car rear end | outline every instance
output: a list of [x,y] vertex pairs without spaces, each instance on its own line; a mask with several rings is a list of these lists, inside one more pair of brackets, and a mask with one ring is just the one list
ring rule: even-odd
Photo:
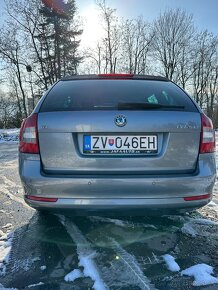
[[150,210],[156,211],[185,210],[201,207],[211,201],[213,186],[216,178],[214,130],[210,119],[203,114],[197,106],[185,92],[173,83],[164,78],[126,75],[100,75],[98,76],[79,76],[60,80],[41,100],[30,117],[25,120],[21,128],[19,153],[20,165],[19,163],[20,175],[24,188],[26,202],[34,208],[70,212],[74,214],[119,213],[125,211],[145,214]]

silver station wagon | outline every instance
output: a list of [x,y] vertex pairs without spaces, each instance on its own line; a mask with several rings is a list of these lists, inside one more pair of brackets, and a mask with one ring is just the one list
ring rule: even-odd
[[31,115],[23,121],[20,133],[19,156],[19,170],[25,194],[25,201],[34,208],[40,210],[52,210],[56,212],[62,211],[78,215],[89,214],[146,214],[151,210],[159,213],[163,211],[186,211],[206,205],[211,199],[216,176],[215,155],[215,140],[212,122],[186,93],[174,83],[163,77],[122,74],[91,75],[67,77],[60,80],[43,96]]

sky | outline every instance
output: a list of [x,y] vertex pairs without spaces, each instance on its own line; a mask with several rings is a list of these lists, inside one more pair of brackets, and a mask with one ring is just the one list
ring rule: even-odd
[[[209,29],[207,30],[217,35],[218,35],[218,0],[106,0],[107,5],[112,8],[116,9],[117,15],[121,18],[136,18],[142,15],[147,22],[151,22],[159,16],[161,12],[168,8],[181,8],[188,13],[193,15],[193,20],[196,27],[200,30]],[[97,39],[93,39],[93,31],[95,31],[95,37],[101,34],[101,27],[100,23],[99,12],[97,9],[96,0],[75,0],[76,5],[78,14],[83,21],[83,30],[82,43],[87,44],[93,41],[93,45],[96,40]],[[4,18],[3,6],[4,8],[4,0],[0,0],[0,24]]]
[[[207,29],[217,35],[218,35],[218,0],[107,0],[106,2],[108,6],[117,10],[117,16],[125,18],[136,18],[141,15],[149,22],[151,22],[159,16],[161,12],[168,8],[181,8],[188,13],[193,15],[193,21],[195,25],[199,30],[203,30]],[[96,36],[100,33],[99,26],[99,12],[97,12],[96,7],[95,0],[76,0],[75,2],[78,10],[78,14],[84,19],[84,31],[82,39],[83,43],[85,38],[87,42],[91,41],[91,32],[95,31]]]

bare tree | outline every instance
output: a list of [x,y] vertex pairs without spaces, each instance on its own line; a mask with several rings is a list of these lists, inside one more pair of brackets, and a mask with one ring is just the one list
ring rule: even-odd
[[[195,47],[193,59],[193,81],[194,97],[196,101],[202,107],[206,105],[209,106],[210,101],[208,100],[209,96],[210,88],[211,86],[212,94],[216,93],[217,78],[216,73],[217,75],[216,69],[217,71],[218,61],[217,57],[218,49],[218,38],[206,30],[198,34],[195,41]],[[215,86],[213,85],[215,81]],[[205,98],[207,94],[207,99]]]
[[19,87],[17,79],[13,70],[13,69],[9,70],[8,69],[7,76],[8,80],[9,80],[10,93],[14,98],[15,103],[16,101],[17,107],[17,119],[18,123],[22,121],[23,117],[23,103],[21,97],[20,99]]
[[11,121],[15,116],[17,111],[17,107],[12,94],[9,94],[2,91],[0,91],[0,127],[5,128],[7,128],[11,126]]
[[189,42],[188,42],[181,47],[181,51],[180,56],[178,59],[177,69],[176,70],[173,77],[174,81],[180,85],[183,89],[186,89],[187,85],[191,86],[191,80],[194,72],[193,68],[194,50],[194,44]]
[[[40,72],[37,76],[41,82],[42,81],[46,90],[48,87],[48,81],[46,77],[46,72],[45,67],[43,63],[42,56],[43,50],[36,38],[35,35],[40,33],[43,28],[40,27],[40,21],[41,17],[40,12],[40,1],[32,0],[34,1],[26,1],[22,2],[17,0],[11,0],[7,2],[6,11],[9,17],[8,22],[10,25],[16,23],[17,27],[22,31],[22,36],[25,36],[27,40],[27,45],[26,50],[30,57],[29,58],[31,61],[28,63],[33,67],[37,66],[34,70],[35,73],[39,69],[38,66],[40,67]],[[37,65],[35,62],[35,66],[32,62],[37,59]],[[34,56],[33,54],[34,51]]]
[[105,72],[106,73],[110,72],[111,73],[115,73],[116,71],[119,55],[119,50],[121,37],[121,33],[120,28],[118,24],[118,19],[115,14],[116,10],[111,8],[107,6],[105,0],[99,0],[101,1],[97,1],[97,4],[100,9],[103,22],[103,27],[105,32],[105,36],[103,38],[100,45],[104,47],[104,52],[103,57],[105,61],[104,73]]
[[137,18],[139,19],[133,20],[127,20],[123,23],[122,30],[123,39],[122,44],[122,55],[123,63],[125,63],[124,70],[130,73],[137,74],[145,74],[147,66],[147,60],[148,54],[152,40],[154,35],[151,31],[149,24],[144,21],[142,17]]
[[101,74],[104,69],[104,60],[105,62],[104,53],[104,49],[103,44],[99,41],[98,41],[95,48],[90,48],[86,49],[83,53],[84,57],[85,60],[86,58],[86,74],[87,72],[87,67],[89,68],[92,73],[96,73]]
[[187,44],[191,42],[194,31],[192,16],[188,14],[180,9],[174,10],[170,9],[160,15],[158,19],[154,23],[153,27],[154,31],[153,47],[155,51],[154,56],[160,63],[162,69],[166,77],[172,80],[173,79],[178,68],[179,60],[183,57],[185,57],[185,52],[183,48],[187,46]]
[[26,95],[24,85],[24,80],[22,77],[23,68],[24,64],[25,61],[23,52],[24,52],[23,46],[19,39],[19,32],[18,34],[19,29],[15,23],[12,27],[12,24],[8,30],[7,27],[3,27],[0,32],[0,55],[3,60],[9,65],[11,70],[13,70],[15,76],[18,84],[22,99],[23,108],[24,116],[26,117],[28,113],[26,102]]
[[209,80],[208,84],[208,88],[205,90],[207,106],[207,113],[210,118],[215,122],[218,118],[216,114],[217,114],[215,107],[218,106],[218,64],[216,64],[216,67],[214,66],[211,71]]

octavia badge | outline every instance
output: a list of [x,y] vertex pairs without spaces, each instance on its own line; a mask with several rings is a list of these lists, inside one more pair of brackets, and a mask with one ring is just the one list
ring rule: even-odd
[[115,124],[120,127],[122,127],[126,125],[127,121],[126,117],[123,115],[119,115],[115,117]]

